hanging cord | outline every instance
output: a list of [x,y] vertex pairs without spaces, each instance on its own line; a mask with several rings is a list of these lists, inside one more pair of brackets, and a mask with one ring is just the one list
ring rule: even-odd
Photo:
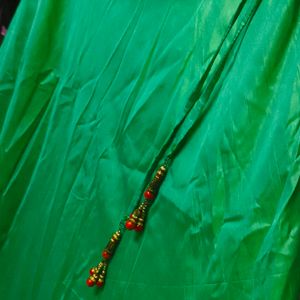
[[[194,98],[191,104],[183,118],[175,128],[169,139],[156,159],[157,160],[167,152],[167,148],[170,149],[163,162],[156,171],[152,179],[145,190],[141,201],[139,201],[135,208],[129,216],[127,216],[120,222],[118,231],[114,232],[107,245],[102,252],[102,260],[98,265],[90,269],[90,275],[86,281],[87,285],[90,287],[96,285],[101,288],[104,284],[108,266],[122,238],[123,234],[127,231],[132,231],[141,232],[144,230],[145,222],[150,209],[159,191],[161,184],[165,178],[170,165],[174,157],[180,150],[183,146],[189,133],[191,132],[201,115],[211,104],[208,100],[207,102],[198,101],[201,94],[206,88],[214,83],[217,76],[218,76],[218,72],[216,72],[208,81],[208,85],[204,86],[204,79],[200,81],[195,92],[191,98]],[[239,28],[234,36],[232,45],[227,50],[222,60],[219,64],[220,66],[224,66],[227,56],[246,24],[250,21],[262,0],[257,0],[250,11],[241,22]],[[208,76],[217,56],[221,51],[225,40],[230,31],[228,31],[218,50],[208,67],[205,78]],[[198,116],[198,118],[191,118],[191,116]],[[243,7],[243,4],[240,8],[239,14]],[[235,17],[234,23],[237,17],[236,15]]]

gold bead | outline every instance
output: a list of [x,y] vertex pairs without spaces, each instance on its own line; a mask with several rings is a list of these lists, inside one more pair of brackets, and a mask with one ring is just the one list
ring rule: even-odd
[[94,283],[97,279],[99,277],[95,274],[94,274],[89,277]]

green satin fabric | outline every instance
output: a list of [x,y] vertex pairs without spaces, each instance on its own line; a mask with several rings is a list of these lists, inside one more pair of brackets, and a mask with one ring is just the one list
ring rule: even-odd
[[[0,50],[0,244],[0,299],[89,299],[130,300],[249,299],[284,300],[297,299],[300,291],[300,146],[300,103],[299,94],[300,28],[298,0],[233,0],[203,1],[199,0],[129,1],[23,0]],[[104,289],[89,288],[84,284],[90,267],[98,263],[103,248],[123,217],[131,212],[157,163],[176,148],[175,158],[149,215],[144,233],[126,232],[109,268]]]

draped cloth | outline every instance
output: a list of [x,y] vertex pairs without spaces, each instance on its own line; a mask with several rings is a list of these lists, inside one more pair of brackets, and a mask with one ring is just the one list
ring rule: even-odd
[[[102,0],[80,1],[22,0],[0,50],[0,299],[88,299],[129,300],[248,299],[297,299],[300,291],[300,182],[300,75],[300,25],[298,0],[187,0],[141,1]],[[88,288],[85,283],[90,267],[98,263],[103,248],[123,217],[135,207],[151,173],[169,150],[173,142],[180,145],[156,200],[151,208],[143,234],[127,231],[109,267],[104,289]]]

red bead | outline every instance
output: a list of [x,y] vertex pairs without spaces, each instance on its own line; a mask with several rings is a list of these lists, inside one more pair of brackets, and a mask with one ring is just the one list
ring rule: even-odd
[[102,281],[97,281],[96,285],[99,287],[102,287],[104,284],[104,282]]
[[91,268],[90,271],[90,275],[93,275],[95,272],[94,268]]
[[104,259],[108,259],[107,260],[111,258],[111,254],[105,250],[102,252],[102,256]]
[[139,225],[137,225],[135,229],[135,230],[139,232],[143,231],[144,227],[145,226]]
[[94,281],[89,278],[86,280],[86,284],[90,287],[94,286]]
[[144,198],[149,200],[153,200],[155,197],[155,196],[150,190],[146,190],[144,193]]
[[126,229],[131,230],[135,228],[135,223],[131,222],[133,221],[127,220],[125,224]]

